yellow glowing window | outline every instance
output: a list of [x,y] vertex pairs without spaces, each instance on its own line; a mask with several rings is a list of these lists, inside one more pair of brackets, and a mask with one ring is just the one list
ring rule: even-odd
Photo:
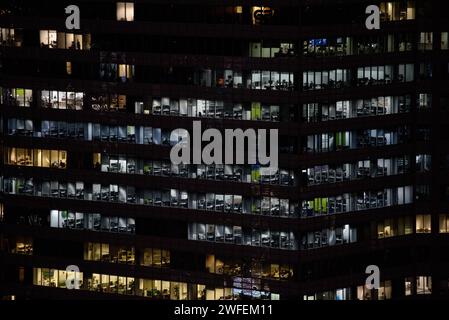
[[31,255],[33,254],[33,243],[32,238],[28,237],[18,237],[16,243],[16,247],[14,253],[20,254]]
[[67,61],[66,64],[66,69],[67,75],[72,75],[72,63],[69,61]]
[[40,39],[41,47],[46,48],[57,48],[57,31],[55,30],[40,30]]
[[49,150],[35,149],[13,148],[8,148],[7,153],[7,163],[10,165],[24,166],[45,167],[49,167],[62,169],[66,169],[67,159],[67,152],[60,150]]
[[251,10],[252,17],[252,21],[253,25],[265,24],[264,23],[268,20],[274,15],[274,11],[272,8],[264,6],[253,6]]
[[134,21],[134,3],[130,2],[118,2],[117,5],[117,20],[120,21]]
[[124,95],[119,95],[118,98],[118,108],[120,109],[124,109],[126,105],[126,96]]
[[417,215],[416,218],[416,233],[431,233],[431,215]]
[[134,65],[120,64],[118,66],[118,70],[119,78],[128,79],[132,78],[134,73]]
[[93,163],[96,169],[100,169],[101,167],[101,154],[99,153],[94,153],[93,156]]
[[449,214],[443,214],[439,216],[439,232],[442,233],[449,233]]

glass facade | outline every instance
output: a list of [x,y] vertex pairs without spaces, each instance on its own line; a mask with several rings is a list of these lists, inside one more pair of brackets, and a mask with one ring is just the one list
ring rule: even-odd
[[[6,295],[26,299],[39,296],[39,290],[67,289],[67,279],[79,278],[79,297],[106,294],[148,299],[197,300],[377,300],[449,296],[448,272],[442,271],[447,259],[439,254],[449,249],[448,123],[449,99],[447,92],[449,77],[448,3],[434,0],[373,1],[380,9],[381,30],[365,29],[365,3],[353,1],[261,1],[250,3],[243,1],[197,1],[166,3],[162,1],[82,1],[79,5],[84,18],[80,30],[65,30],[58,22],[68,1],[35,3],[0,4],[0,132],[2,141],[0,171],[0,250],[4,251],[0,279],[11,279],[11,288],[28,287]],[[278,168],[256,163],[172,164],[170,149],[193,131],[192,121],[202,121],[203,129],[278,129]],[[368,264],[377,264],[381,270],[380,287],[372,290],[363,285]],[[66,272],[61,265],[69,260],[80,267],[80,273]]]

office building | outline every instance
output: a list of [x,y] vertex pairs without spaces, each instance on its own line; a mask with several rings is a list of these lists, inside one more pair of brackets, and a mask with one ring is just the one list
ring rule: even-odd
[[[367,300],[436,298],[449,295],[449,91],[449,7],[446,1],[426,0],[394,1],[336,0],[195,0],[77,1],[81,18],[80,30],[67,30],[65,8],[73,2],[44,0],[40,1],[9,1],[0,3],[0,108],[2,140],[0,210],[0,296],[5,299],[62,298],[244,300]],[[180,136],[175,129],[191,130],[193,120],[201,120],[203,128],[232,129],[279,129],[279,168],[242,164],[229,165],[171,164],[169,152]],[[381,23],[379,31],[365,28],[367,5],[379,5]],[[379,289],[366,289],[366,266],[377,265],[382,275]],[[67,279],[80,278],[80,289],[69,291]],[[69,265],[79,266],[79,272],[67,271]]]

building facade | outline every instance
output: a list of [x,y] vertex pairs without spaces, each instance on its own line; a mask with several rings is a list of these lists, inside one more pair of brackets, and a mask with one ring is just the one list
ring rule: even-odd
[[[277,0],[195,0],[77,1],[81,18],[80,30],[67,30],[65,9],[71,1],[38,1],[12,1],[0,4],[0,106],[2,144],[0,198],[0,297],[19,299],[30,298],[191,299],[222,300],[256,299],[271,300],[369,300],[442,297],[449,294],[449,131],[449,5],[443,1]],[[203,128],[232,129],[279,129],[279,169],[256,165],[172,165],[169,152],[178,139],[175,128],[191,130],[193,120],[201,120]],[[380,6],[380,30],[367,30],[365,7],[374,4]],[[365,288],[366,266],[377,265],[382,275],[379,289]],[[69,290],[73,276],[81,282],[78,290]],[[79,272],[66,271],[70,265],[79,267]]]

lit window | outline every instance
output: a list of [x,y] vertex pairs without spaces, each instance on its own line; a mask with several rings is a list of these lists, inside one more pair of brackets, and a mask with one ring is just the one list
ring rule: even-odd
[[122,64],[105,64],[101,63],[100,66],[100,77],[102,80],[113,81],[120,80],[123,82],[133,79],[134,75],[134,65]]
[[[192,283],[191,285],[182,282],[161,280],[136,278],[105,274],[88,274],[69,272],[62,270],[43,268],[33,268],[33,284],[39,286],[66,288],[65,283],[66,279],[75,279],[83,290],[98,291],[117,294],[138,295],[146,297],[175,300],[200,299],[212,300],[231,299],[234,297],[280,300],[280,294],[257,290],[261,285],[260,281],[253,281],[242,283],[241,279],[234,281],[234,288],[226,288],[220,287],[216,288],[209,286],[207,290],[205,285]],[[337,300],[345,300],[350,297],[348,288],[336,290],[335,295]],[[240,289],[247,284],[252,289],[246,290]],[[87,283],[83,287],[83,281]]]
[[41,93],[41,107],[46,108],[65,109],[69,109],[82,110],[83,108],[84,93],[80,92],[49,91],[43,90]]
[[406,217],[402,217],[398,218],[398,235],[405,235],[412,234],[413,232],[413,228],[412,217],[408,216]]
[[416,233],[431,233],[431,215],[417,215],[416,218]]
[[161,250],[161,266],[169,266],[170,264],[170,251],[166,250]]
[[33,94],[32,90],[28,89],[18,88],[12,88],[14,89],[10,89],[10,93],[8,96],[8,90],[5,95],[6,99],[10,99],[6,101],[4,102],[12,106],[26,107],[30,107],[33,99]]
[[375,294],[377,290],[377,300],[384,300],[391,299],[392,295],[392,285],[391,281],[384,281],[386,282],[381,282],[380,285],[379,289],[375,290],[367,289],[366,286],[358,286],[357,289],[357,299],[360,300],[374,300],[373,293]]
[[41,46],[46,47],[62,49],[85,50],[89,50],[91,45],[91,34],[78,34],[62,32],[56,32],[56,36],[54,31],[49,31],[48,36],[50,36],[52,41],[56,41],[52,43],[47,40],[47,31],[43,30],[41,33]]
[[117,5],[117,21],[134,21],[134,3],[130,2],[118,2]]
[[412,225],[412,221],[411,217],[400,217],[396,219],[386,219],[382,221],[377,224],[378,230],[378,239],[411,234],[413,233]]
[[46,48],[57,48],[57,31],[55,30],[40,30],[40,39],[41,47]]
[[99,153],[94,153],[93,156],[93,164],[95,167],[95,169],[101,169],[101,154]]
[[274,43],[252,42],[248,45],[250,50],[249,55],[251,57],[256,57],[269,58],[287,56],[293,56],[294,54],[293,43],[280,43],[282,42]]
[[255,25],[264,24],[269,21],[270,18],[274,15],[274,11],[272,8],[268,7],[253,6],[251,10],[252,16],[252,24]]
[[414,12],[416,11],[415,6],[415,1],[407,1],[407,8],[406,19],[409,20],[414,20],[415,18],[416,13]]
[[8,148],[7,159],[7,164],[11,165],[22,166],[46,167],[50,167],[54,168],[65,169],[67,162],[67,151],[51,150],[34,149],[12,148]]
[[421,32],[420,35],[419,49],[422,50],[432,50],[433,46],[433,33],[431,32]]
[[382,19],[385,21],[410,20],[415,19],[416,10],[415,1],[403,1],[401,2],[397,1],[395,2],[382,2],[380,5],[380,10],[382,15]]
[[77,273],[79,272],[67,272],[64,270],[59,270],[44,268],[34,268],[33,283],[35,285],[51,287],[55,287],[66,288],[66,279],[78,279],[79,283],[79,287],[82,287],[83,276],[83,272]]
[[392,295],[392,285],[391,281],[386,281],[383,283],[381,283],[381,285],[379,289],[378,290],[378,300],[382,300],[391,299]]
[[28,237],[18,237],[16,241],[16,246],[14,251],[12,252],[14,253],[28,255],[32,255],[33,253],[33,242],[32,238]]
[[66,64],[66,69],[67,75],[72,75],[72,63],[69,61],[67,61]]
[[401,82],[410,82],[414,80],[414,65],[412,64],[399,64],[398,69],[398,81]]
[[432,95],[430,94],[420,93],[418,99],[418,109],[422,110],[429,109],[431,108],[432,102]]
[[134,65],[123,64],[119,64],[118,67],[118,75],[122,82],[126,82],[128,80],[133,78],[134,74]]
[[411,277],[405,279],[405,296],[409,296],[413,294],[413,284],[414,286],[413,278],[409,278]]
[[441,214],[439,217],[439,232],[442,233],[449,233],[449,214]]
[[392,219],[386,219],[385,221],[384,230],[384,234],[386,238],[391,237],[392,237],[396,234],[394,234],[393,221]]
[[[51,210],[50,213],[50,227],[55,228],[62,228],[79,229],[108,232],[112,232],[135,233],[135,219],[132,218],[101,216],[100,214],[86,214],[78,212]],[[82,182],[78,182],[75,184],[69,184],[69,189],[74,189],[73,192],[68,194],[69,197],[83,199],[84,197],[84,186]]]
[[114,110],[124,110],[126,107],[126,96],[124,95],[118,95],[115,94],[111,95],[111,101],[109,109]]
[[85,243],[84,259],[90,261],[98,261],[114,263],[123,263],[134,264],[135,260],[135,252],[134,247],[130,247],[122,246],[112,245],[105,243],[89,243]]
[[22,45],[22,30],[20,29],[0,28],[0,46],[8,46],[21,47]]
[[418,276],[416,280],[416,284],[417,292],[418,295],[427,294],[431,294],[432,286],[432,280],[430,276]]

